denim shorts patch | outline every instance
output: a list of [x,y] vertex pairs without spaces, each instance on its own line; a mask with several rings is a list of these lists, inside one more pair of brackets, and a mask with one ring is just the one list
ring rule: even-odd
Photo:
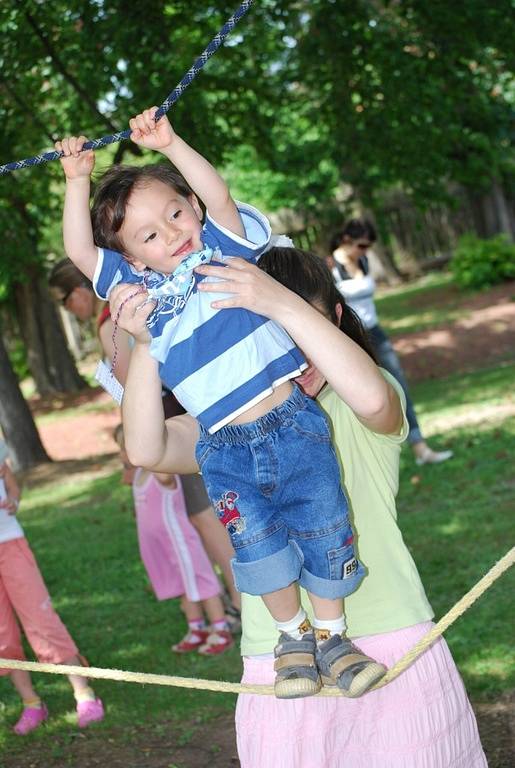
[[355,556],[352,531],[348,517],[348,504],[340,484],[339,467],[325,416],[316,403],[295,388],[291,396],[268,414],[249,424],[227,426],[210,436],[202,427],[196,455],[210,499],[219,518],[228,531],[236,554],[233,564],[236,586],[240,591],[260,595],[280,589],[296,581],[316,595],[329,598],[345,597],[356,589],[364,574],[364,569]]

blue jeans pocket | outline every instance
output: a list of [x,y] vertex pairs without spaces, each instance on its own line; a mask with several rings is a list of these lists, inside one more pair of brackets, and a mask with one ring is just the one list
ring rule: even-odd
[[331,438],[329,428],[325,417],[321,410],[314,404],[315,411],[308,407],[295,414],[291,424],[294,431],[300,436],[305,439],[309,439],[321,443],[331,443]]
[[354,549],[352,545],[347,545],[342,547],[336,548],[328,551],[327,555],[329,563],[329,578],[332,580],[343,580],[351,577],[355,575],[358,569],[358,561],[354,553]]

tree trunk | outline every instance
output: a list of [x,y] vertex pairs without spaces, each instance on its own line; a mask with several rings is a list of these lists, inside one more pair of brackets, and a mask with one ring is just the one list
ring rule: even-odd
[[39,269],[32,265],[28,270],[27,280],[14,286],[17,310],[21,331],[27,350],[28,363],[38,391],[40,395],[79,390],[88,386],[79,374],[72,356],[69,351],[60,321],[54,305]]
[[14,470],[24,470],[38,463],[50,461],[40,439],[34,420],[27,404],[22,395],[17,378],[11,366],[3,340],[0,337],[0,425],[9,448]]
[[500,231],[506,233],[513,242],[515,235],[515,230],[513,216],[511,212],[502,186],[498,181],[494,181],[492,185],[492,197],[495,203],[495,207],[497,212],[497,217]]
[[510,209],[510,204],[507,199],[503,188],[499,182],[493,180],[492,185],[488,191],[479,194],[472,190],[467,190],[476,232],[480,237],[489,238],[504,232],[513,240],[515,232],[515,226],[514,217]]

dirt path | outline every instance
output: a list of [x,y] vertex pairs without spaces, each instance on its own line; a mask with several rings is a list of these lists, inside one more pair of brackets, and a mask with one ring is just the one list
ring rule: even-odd
[[[233,715],[229,714],[203,725],[185,723],[183,731],[169,724],[160,723],[158,733],[155,726],[140,726],[129,734],[118,729],[97,734],[92,730],[81,733],[73,731],[62,737],[58,737],[46,750],[44,742],[29,745],[16,755],[0,757],[1,768],[88,768],[95,766],[106,768],[240,768],[236,747]],[[510,768],[514,765],[515,719],[515,696],[495,703],[483,703],[474,705],[481,738],[489,768]],[[191,739],[184,745],[181,738],[186,728],[192,732]],[[248,766],[245,768],[267,768],[264,766]]]
[[[414,382],[422,380],[443,378],[453,373],[460,373],[492,366],[500,362],[515,358],[515,283],[506,283],[491,290],[465,299],[461,297],[454,286],[446,286],[441,289],[438,300],[440,306],[458,306],[467,310],[466,316],[452,324],[445,324],[434,329],[394,337],[394,345],[400,357],[409,381]],[[421,298],[416,298],[417,305],[421,308]]]

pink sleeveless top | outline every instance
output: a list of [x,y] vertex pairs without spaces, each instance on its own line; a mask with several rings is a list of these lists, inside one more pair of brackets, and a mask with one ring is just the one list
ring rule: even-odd
[[175,489],[163,486],[151,472],[140,484],[143,470],[137,468],[132,486],[136,513],[137,528],[140,554],[157,599],[162,600],[180,596],[184,594],[193,602],[201,601],[220,594],[220,585],[215,573],[197,532],[188,518],[180,477],[175,475],[177,485]]

